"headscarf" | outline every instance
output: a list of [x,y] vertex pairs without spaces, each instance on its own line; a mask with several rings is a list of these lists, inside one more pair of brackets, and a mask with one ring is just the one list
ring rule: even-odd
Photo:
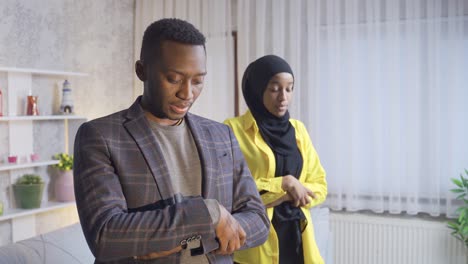
[[[271,78],[276,74],[285,72],[294,75],[288,63],[283,59],[274,55],[268,55],[258,59],[250,64],[245,71],[242,82],[242,91],[246,102],[259,128],[260,133],[265,141],[272,150],[275,156],[275,177],[279,177],[289,175],[299,178],[303,165],[303,159],[297,145],[294,128],[289,121],[290,117],[288,110],[283,117],[278,117],[270,113],[264,105],[263,99],[263,95]],[[289,203],[282,203],[274,208],[272,223],[278,235],[280,255],[280,263],[303,263],[303,258],[302,239],[301,235],[306,225],[306,219],[302,211],[298,208],[293,206]]]
[[295,131],[289,121],[290,116],[288,110],[283,117],[276,117],[268,111],[264,105],[263,96],[269,81],[273,76],[279,73],[286,72],[294,76],[292,70],[287,62],[278,56],[272,55],[268,55],[258,59],[250,64],[247,68],[244,74],[242,84],[242,90],[246,103],[255,119],[263,138],[275,153],[285,155],[291,154],[297,150],[297,146],[295,136]]

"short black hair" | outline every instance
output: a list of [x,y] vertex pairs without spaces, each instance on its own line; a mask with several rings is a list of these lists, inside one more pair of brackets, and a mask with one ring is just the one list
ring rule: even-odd
[[147,60],[151,63],[156,57],[163,41],[169,40],[185,44],[197,45],[201,45],[205,48],[205,44],[206,40],[204,35],[200,31],[187,21],[175,18],[166,18],[154,22],[146,28],[143,37],[140,58],[142,60]]

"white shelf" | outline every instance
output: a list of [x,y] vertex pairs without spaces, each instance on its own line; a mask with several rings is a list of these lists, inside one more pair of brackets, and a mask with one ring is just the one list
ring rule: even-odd
[[36,120],[86,120],[86,118],[81,116],[71,115],[40,115],[38,116],[4,116],[0,117],[0,122],[3,121],[11,121]]
[[[68,146],[72,143],[77,126],[85,117],[74,115],[51,115],[29,116],[22,115],[24,112],[24,101],[19,99],[25,99],[34,86],[37,78],[45,78],[49,80],[66,79],[76,77],[89,76],[85,73],[25,68],[5,67],[0,67],[0,76],[7,81],[6,90],[6,101],[7,109],[3,109],[10,115],[0,117],[0,125],[6,125],[8,129],[7,144],[0,146],[0,148],[8,148],[7,153],[13,153],[19,157],[23,157],[35,152],[33,148],[35,140],[45,140],[44,135],[38,135],[43,138],[36,139],[34,133],[34,127],[39,124],[34,121],[49,120],[55,120],[53,126],[63,130],[64,136],[64,152],[68,154]],[[11,220],[11,240],[14,242],[37,235],[37,231],[36,214],[55,210],[68,207],[75,206],[73,202],[62,203],[53,201],[46,202],[48,199],[48,193],[44,193],[42,198],[43,202],[42,208],[32,209],[20,209],[12,208],[5,210],[4,215],[0,217],[0,221]],[[10,181],[14,180],[12,170],[45,166],[57,164],[58,160],[41,160],[37,162],[20,163],[12,164],[5,162],[0,164],[0,171],[4,174],[10,175]],[[8,196],[5,202],[9,204],[15,199],[12,192],[7,192]],[[2,179],[2,186],[5,190],[0,192],[7,191],[4,187],[9,182]],[[72,120],[81,120],[78,122],[72,122]],[[53,142],[55,145],[60,143]]]
[[30,209],[10,209],[6,210],[2,216],[0,216],[0,221],[8,220],[10,219],[27,216],[59,209],[68,207],[76,205],[75,204],[74,200],[73,202],[51,202],[43,203],[40,208]]
[[0,163],[0,171],[2,171],[18,169],[28,168],[35,167],[45,166],[58,164],[60,162],[57,160],[48,160],[46,161],[30,162],[26,163],[14,164],[3,163],[5,164]]
[[10,72],[23,73],[27,73],[43,75],[47,75],[66,76],[87,76],[89,75],[85,73],[75,72],[60,71],[52,70],[44,70],[25,68],[4,67],[0,67],[0,72]]

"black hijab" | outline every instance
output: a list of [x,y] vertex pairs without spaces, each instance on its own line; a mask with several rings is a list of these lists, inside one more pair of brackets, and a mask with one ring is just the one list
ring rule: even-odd
[[[277,117],[269,112],[264,105],[263,99],[263,95],[271,78],[276,74],[286,72],[294,76],[292,70],[287,62],[278,56],[272,55],[268,55],[258,59],[250,64],[247,68],[244,74],[242,84],[242,91],[246,102],[259,128],[260,133],[275,155],[276,166],[275,173],[275,177],[279,177],[289,175],[299,178],[303,165],[303,159],[297,145],[294,128],[289,121],[290,116],[288,110],[283,117]],[[303,255],[301,234],[306,225],[305,216],[299,208],[293,206],[289,203],[282,203],[274,208],[272,223],[278,235],[280,254],[280,263],[303,263]]]
[[294,76],[289,64],[280,57],[273,55],[268,55],[258,59],[250,64],[247,68],[243,77],[242,90],[246,103],[255,119],[263,138],[276,154],[289,155],[296,151],[297,147],[294,129],[289,121],[290,116],[288,110],[283,117],[277,117],[272,114],[265,108],[263,100],[263,95],[270,79],[275,75],[279,73],[286,72]]
[[289,112],[287,111],[285,115],[281,117],[277,117],[270,113],[265,107],[263,101],[263,95],[270,79],[277,73],[286,72],[294,75],[288,63],[279,57],[272,55],[268,55],[258,59],[250,64],[244,73],[242,85],[242,90],[246,103],[255,119],[263,138],[276,154],[288,155],[292,153],[297,147],[295,139],[295,131],[289,121]]

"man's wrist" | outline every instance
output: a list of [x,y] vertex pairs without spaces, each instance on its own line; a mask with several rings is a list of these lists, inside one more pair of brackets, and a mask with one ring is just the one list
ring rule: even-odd
[[216,227],[219,221],[220,217],[220,210],[218,202],[216,199],[205,199],[204,201],[206,206],[207,206],[212,222],[215,227]]

